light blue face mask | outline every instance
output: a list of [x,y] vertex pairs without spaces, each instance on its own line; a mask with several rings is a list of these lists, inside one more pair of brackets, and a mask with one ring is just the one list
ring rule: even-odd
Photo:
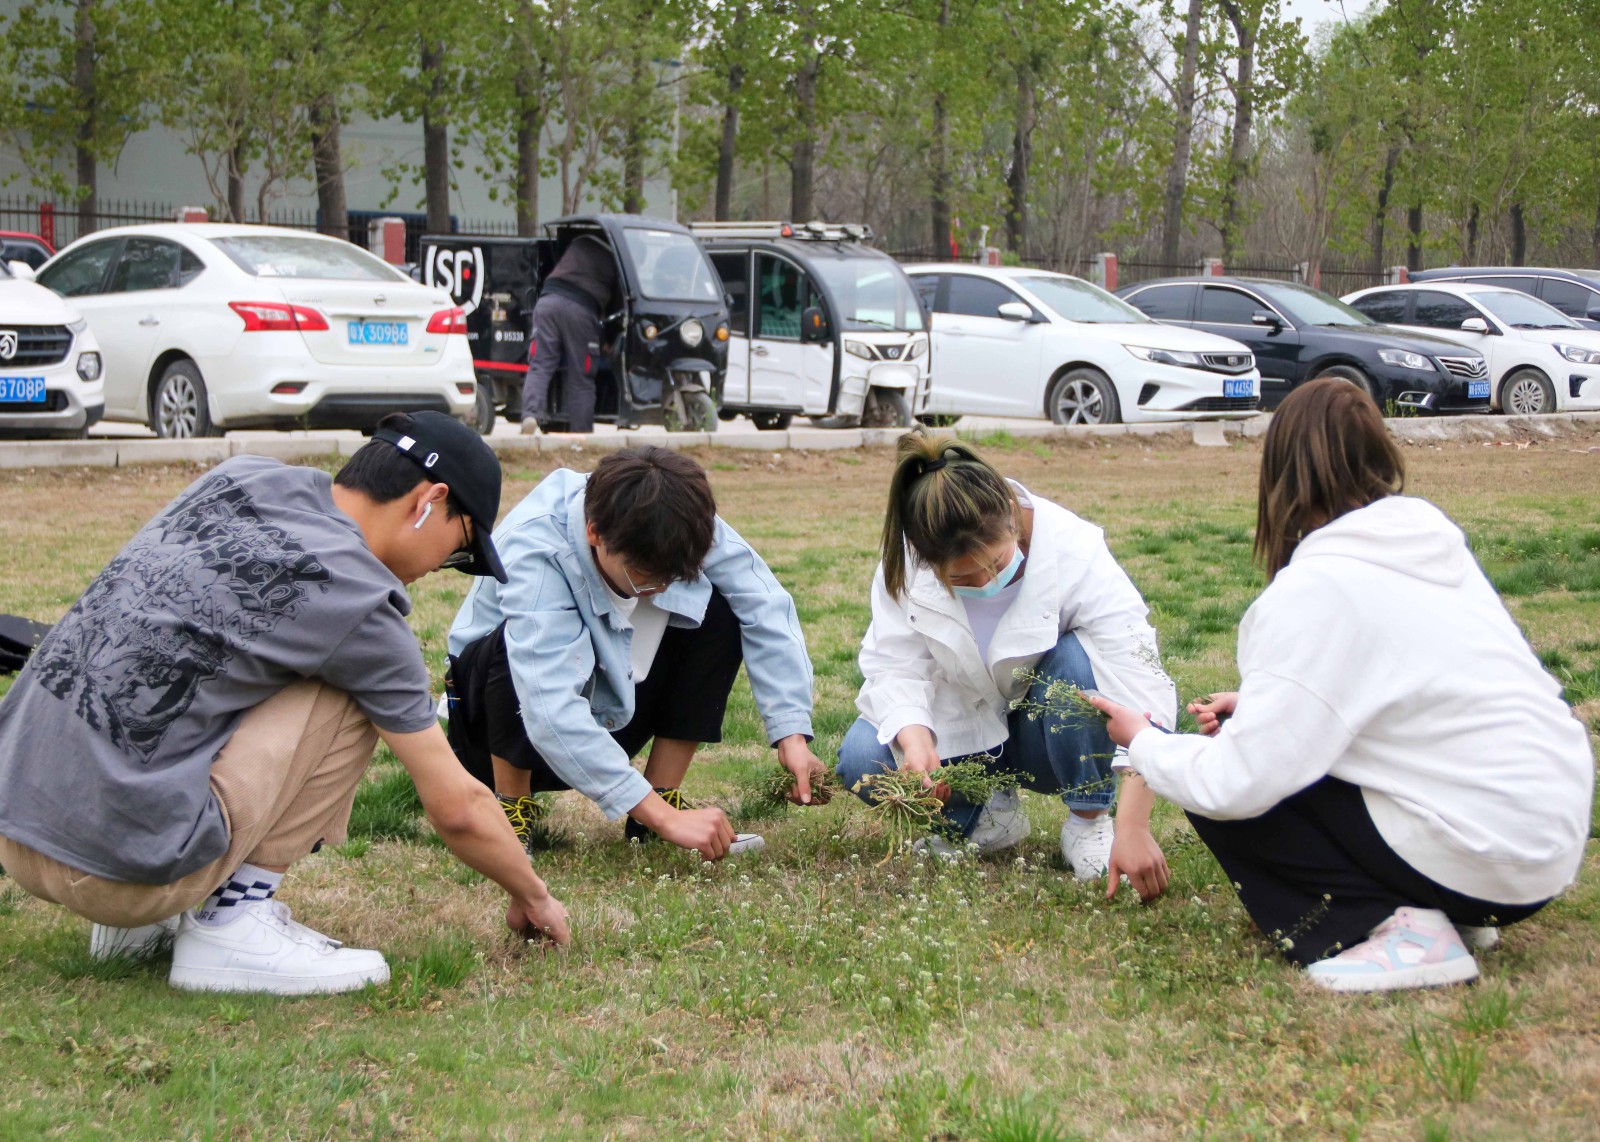
[[1019,545],[1015,548],[1012,560],[992,578],[990,582],[980,587],[971,587],[957,586],[952,589],[957,595],[965,598],[980,599],[993,598],[1012,583],[1020,569],[1025,557]]

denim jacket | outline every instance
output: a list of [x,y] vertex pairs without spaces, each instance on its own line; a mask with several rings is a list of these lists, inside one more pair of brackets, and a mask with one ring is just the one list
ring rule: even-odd
[[[546,478],[505,517],[493,535],[509,579],[504,585],[488,577],[476,578],[452,626],[447,644],[453,655],[505,622],[508,658],[528,740],[560,778],[595,802],[609,820],[619,818],[651,792],[651,787],[610,735],[634,717],[634,690],[630,657],[632,626],[614,611],[585,537],[584,493],[588,476],[562,468]],[[714,541],[698,578],[673,584],[652,601],[669,614],[669,626],[699,627],[714,587],[724,595],[740,623],[745,667],[770,743],[795,733],[812,736],[812,669],[793,601],[752,548],[718,516]]]

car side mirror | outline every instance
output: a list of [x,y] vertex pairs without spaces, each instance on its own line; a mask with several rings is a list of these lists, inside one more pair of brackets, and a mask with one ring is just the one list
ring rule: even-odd
[[1587,319],[1600,321],[1600,305],[1589,307],[1586,313]]
[[32,282],[37,277],[34,268],[29,264],[20,260],[12,260],[8,262],[9,268],[18,279]]
[[1031,307],[1021,301],[1011,301],[1000,304],[997,308],[997,313],[1000,318],[1013,321],[1029,322],[1033,321],[1033,311]]
[[817,307],[808,307],[803,311],[801,319],[801,343],[821,343],[827,341],[829,336],[829,331],[826,318],[821,309]]
[[1264,310],[1254,311],[1251,318],[1252,324],[1267,327],[1275,331],[1282,329],[1282,321],[1275,312]]
[[1492,331],[1486,320],[1480,317],[1473,317],[1463,320],[1460,326],[1461,331],[1485,335],[1491,334]]

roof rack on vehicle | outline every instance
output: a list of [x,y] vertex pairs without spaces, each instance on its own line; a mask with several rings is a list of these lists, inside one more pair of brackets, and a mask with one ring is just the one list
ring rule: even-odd
[[863,223],[828,223],[817,221],[800,224],[776,221],[756,221],[752,222],[692,222],[687,225],[694,235],[710,238],[768,239],[781,238],[828,241],[870,241],[874,235],[871,227]]

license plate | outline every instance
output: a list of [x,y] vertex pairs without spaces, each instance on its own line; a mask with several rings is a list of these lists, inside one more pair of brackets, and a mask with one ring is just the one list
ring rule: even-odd
[[364,345],[404,346],[408,344],[408,323],[401,321],[350,321],[347,326],[349,345]]
[[1254,378],[1224,380],[1223,385],[1224,390],[1223,395],[1229,398],[1247,398],[1256,395]]
[[0,403],[44,403],[46,399],[46,381],[44,377],[0,377]]
[[1467,391],[1468,398],[1488,398],[1490,394],[1490,381],[1486,380],[1476,380],[1468,382]]

